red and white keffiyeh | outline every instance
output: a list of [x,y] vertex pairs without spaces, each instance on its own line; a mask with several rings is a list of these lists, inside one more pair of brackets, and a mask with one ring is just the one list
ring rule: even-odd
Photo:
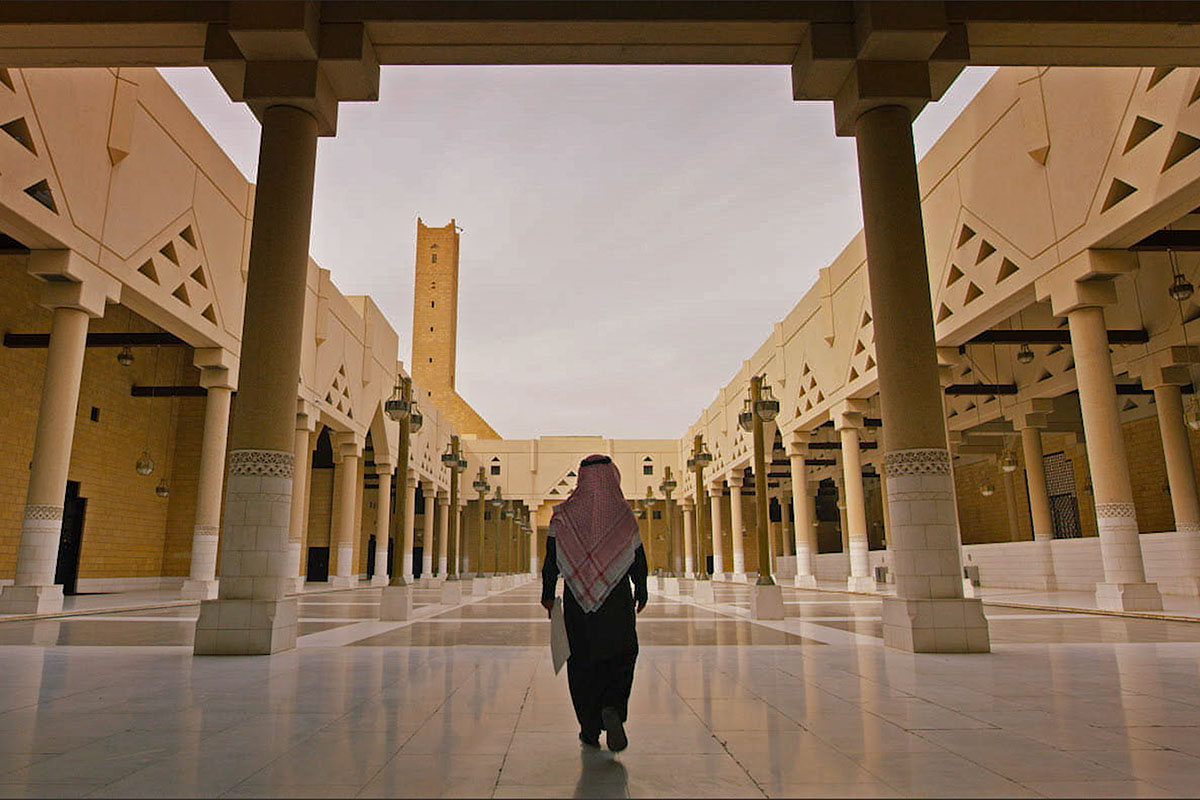
[[637,519],[621,491],[619,469],[605,456],[593,455],[583,460],[579,469],[577,485],[570,497],[555,508],[548,534],[556,538],[557,561],[560,573],[584,612],[592,612],[601,606],[613,589],[626,575],[641,544]]

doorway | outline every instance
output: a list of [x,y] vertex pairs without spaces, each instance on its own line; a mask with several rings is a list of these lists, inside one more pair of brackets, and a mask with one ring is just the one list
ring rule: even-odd
[[330,547],[308,547],[308,553],[306,575],[306,580],[312,582],[328,582],[330,555]]
[[77,583],[83,530],[87,499],[80,496],[80,483],[76,481],[68,481],[64,502],[63,515],[54,583],[62,585],[64,595],[77,595]]

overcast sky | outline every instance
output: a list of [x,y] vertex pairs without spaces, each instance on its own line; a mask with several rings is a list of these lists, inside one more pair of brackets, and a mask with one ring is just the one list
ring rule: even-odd
[[[320,140],[311,251],[345,294],[370,294],[400,334],[402,360],[409,361],[416,218],[440,227],[454,217],[462,228],[457,380],[459,392],[507,439],[557,434],[596,434],[619,438],[678,437],[785,315],[862,225],[853,140],[834,137],[831,104],[792,102],[789,69],[781,67],[384,67],[379,102],[342,104],[337,137]],[[167,79],[248,178],[255,177],[259,126],[245,106],[232,104],[205,69],[163,69]],[[940,103],[927,107],[914,127],[919,153],[928,149],[993,71],[969,68]]]

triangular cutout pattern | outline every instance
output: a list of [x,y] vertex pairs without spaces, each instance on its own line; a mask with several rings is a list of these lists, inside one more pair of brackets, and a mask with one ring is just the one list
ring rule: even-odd
[[858,340],[853,354],[857,355],[863,352],[866,348],[862,341]]
[[973,282],[971,282],[968,287],[963,305],[969,304],[979,297],[983,295],[983,292],[978,285]]
[[979,264],[996,252],[996,248],[990,243],[985,240],[981,244],[975,263]]
[[1064,346],[1057,344],[1051,347],[1047,352],[1047,355],[1051,355],[1055,354],[1064,350]]
[[1198,79],[1193,89],[1190,97],[1188,103],[1189,106],[1193,104],[1198,100],[1200,100],[1200,79]]
[[941,323],[953,315],[951,311],[944,303],[940,305],[936,322]]
[[1003,258],[1001,263],[996,282],[999,283],[1003,281],[1012,275],[1019,271],[1019,269],[1012,261],[1007,258]]
[[180,261],[176,250],[172,242],[168,241],[159,251],[164,257],[177,266],[179,265]]
[[213,305],[209,304],[200,314],[213,325],[217,325],[217,321]]
[[1151,135],[1162,127],[1162,124],[1154,121],[1142,116],[1137,116],[1132,127],[1122,154],[1127,153]]
[[2,84],[9,90],[15,92],[15,86],[9,69],[5,68],[0,68],[0,84]]
[[138,270],[138,272],[146,277],[156,284],[160,282],[152,260],[147,260]]
[[961,248],[972,238],[976,235],[974,230],[964,224],[961,229],[956,247]]
[[1044,369],[1036,380],[1036,382],[1042,382],[1051,378],[1053,376],[1048,370]]
[[948,276],[946,284],[947,287],[951,286],[964,276],[964,274],[956,265],[952,264]]
[[192,248],[196,248],[197,246],[194,233],[192,228],[189,224],[180,232],[179,236]]
[[868,355],[866,362],[866,368],[868,371],[875,368],[876,364],[875,360],[872,356]]
[[869,312],[864,311],[863,317],[861,322],[860,327],[865,327],[872,322],[872,318]]
[[1200,139],[1178,131],[1166,157],[1161,171],[1164,172],[1178,163],[1188,156],[1200,149]]
[[1127,399],[1122,409],[1124,411],[1136,410],[1138,408],[1138,404],[1131,400]]
[[34,145],[32,135],[25,118],[21,117],[0,126],[2,130],[19,143],[32,154],[37,155],[37,151]]
[[44,179],[24,189],[24,192],[45,207],[56,214],[58,213],[57,207],[51,190],[47,181]]
[[190,275],[191,279],[204,288],[208,288],[208,283],[204,275],[203,268],[198,266]]
[[1157,67],[1153,69],[1147,85],[1147,91],[1153,88],[1175,69],[1174,67]]
[[185,285],[181,283],[172,294],[175,298],[186,305],[190,306],[190,300]]
[[1107,211],[1137,191],[1137,189],[1129,184],[1119,179],[1114,179],[1109,189],[1101,208],[1102,213]]
[[852,382],[858,379],[859,375],[857,371],[854,367],[850,367],[849,376],[848,380]]

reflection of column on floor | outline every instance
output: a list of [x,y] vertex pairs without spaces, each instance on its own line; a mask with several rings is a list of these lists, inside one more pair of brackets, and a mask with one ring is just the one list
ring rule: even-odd
[[796,566],[794,585],[799,588],[815,588],[814,559],[817,552],[814,506],[815,492],[808,479],[808,469],[805,461],[811,436],[807,431],[794,431],[788,443],[788,452],[792,493],[793,532]]
[[729,475],[726,480],[729,487],[730,495],[731,540],[733,575],[733,580],[744,580],[746,571],[745,565],[744,532],[742,492],[744,481],[742,472],[738,470]]
[[390,527],[391,492],[393,475],[396,466],[376,455],[375,467],[378,479],[374,560],[374,570],[370,581],[372,585],[383,586],[388,585],[387,557]]
[[1013,419],[1020,432],[1033,534],[1036,549],[1035,578],[1035,588],[1055,592],[1057,588],[1051,543],[1054,537],[1053,522],[1046,483],[1043,447],[1040,429],[1046,426],[1048,413],[1052,410],[1052,402],[1048,399],[1038,399],[1018,407]]
[[216,570],[221,499],[223,487],[225,455],[233,382],[231,371],[233,357],[224,350],[214,348],[195,351],[195,364],[201,368],[200,384],[207,389],[204,424],[196,492],[196,505],[189,576],[181,589],[182,599],[214,599],[217,593]]
[[[1193,596],[1200,595],[1200,501],[1197,497],[1196,474],[1184,417],[1181,386],[1188,378],[1186,367],[1172,364],[1153,370],[1153,375],[1143,374],[1143,384],[1153,387],[1176,530],[1182,537],[1180,555],[1182,578],[1172,581],[1173,587],[1181,593]],[[1185,353],[1170,361],[1194,358],[1192,353]]]
[[[309,256],[308,252],[319,113],[329,133],[328,117],[297,98],[292,105],[269,105],[273,100],[255,101],[262,124],[241,339],[238,407],[231,426],[218,600],[203,601],[197,625],[194,650],[198,654],[265,654],[295,647],[296,599],[284,596],[295,587],[295,576],[287,574],[288,534],[292,489],[296,404],[303,342]],[[267,89],[268,80],[255,85],[254,92]]]
[[683,533],[684,559],[684,576],[691,577],[695,572],[694,534],[695,519],[694,500],[686,496],[682,501]]
[[425,512],[424,517],[422,549],[422,578],[431,578],[433,561],[436,515],[435,497],[436,493],[436,487],[431,481],[427,481],[423,487],[425,502],[424,508]]
[[14,584],[0,589],[0,613],[52,613],[62,609],[63,593],[55,578],[68,474],[88,328],[89,318],[103,316],[106,303],[119,301],[120,286],[72,250],[32,251],[27,262],[30,273],[42,276],[54,275],[60,279],[43,285],[40,304],[51,311],[51,330],[18,552]]
[[449,511],[449,495],[444,491],[440,491],[437,496],[438,516],[439,525],[438,536],[438,560],[437,575],[444,578],[447,572],[450,516]]
[[[865,68],[880,79],[862,83],[849,79],[834,103],[840,134],[856,136],[869,287],[872,304],[890,511],[894,531],[889,539],[898,595],[883,602],[884,644],[916,652],[978,652],[990,649],[987,628],[979,601],[964,599],[954,490],[939,377],[911,119],[929,99],[929,83],[904,83],[924,88],[914,93],[896,83],[905,72],[891,64],[871,61],[854,65],[852,75]],[[905,62],[905,68],[929,78],[927,66]]]
[[1016,493],[1013,473],[1000,470],[1001,482],[1004,494],[1009,541],[1017,541],[1021,540],[1018,516],[1018,508],[1016,502]]
[[1105,582],[1096,585],[1097,607],[1110,610],[1159,610],[1163,607],[1157,585],[1146,582],[1136,515],[1116,391],[1103,305],[1116,303],[1116,288],[1113,280],[1078,280],[1074,278],[1131,271],[1137,265],[1130,252],[1092,250],[1081,253],[1037,286],[1039,298],[1050,297],[1054,316],[1067,316],[1094,497]]
[[306,567],[304,555],[304,542],[309,512],[309,486],[311,481],[312,455],[315,445],[314,441],[319,423],[315,407],[307,401],[299,400],[294,439],[294,458],[293,489],[290,507],[287,573],[294,581],[294,593],[304,589]]
[[331,442],[334,450],[336,491],[338,491],[339,513],[335,523],[334,547],[336,551],[336,564],[334,572],[329,578],[329,586],[343,588],[357,585],[357,573],[353,555],[357,522],[360,518],[358,504],[359,466],[363,445],[362,437],[352,432],[338,432],[333,434]]
[[849,552],[849,574],[847,586],[850,591],[875,591],[874,578],[869,573],[869,562],[864,489],[862,479],[860,436],[865,408],[865,400],[849,400],[839,406],[832,415],[835,426],[840,435],[843,476],[845,515],[846,526],[844,536]]
[[712,552],[713,556],[713,577],[719,579],[725,579],[727,571],[724,555],[723,544],[723,521],[722,500],[724,491],[723,482],[715,481],[709,488]]
[[413,552],[415,536],[415,495],[418,482],[415,471],[409,470],[404,487],[405,497],[404,519],[402,525],[402,531],[403,535],[400,553],[400,570],[406,582],[412,582],[414,578],[413,571]]
[[849,574],[849,528],[847,511],[845,482],[844,477],[844,469],[835,468],[835,472],[830,476],[836,490],[836,506],[839,515],[838,524],[838,531],[840,539],[840,552],[844,557],[847,568],[847,574]]

